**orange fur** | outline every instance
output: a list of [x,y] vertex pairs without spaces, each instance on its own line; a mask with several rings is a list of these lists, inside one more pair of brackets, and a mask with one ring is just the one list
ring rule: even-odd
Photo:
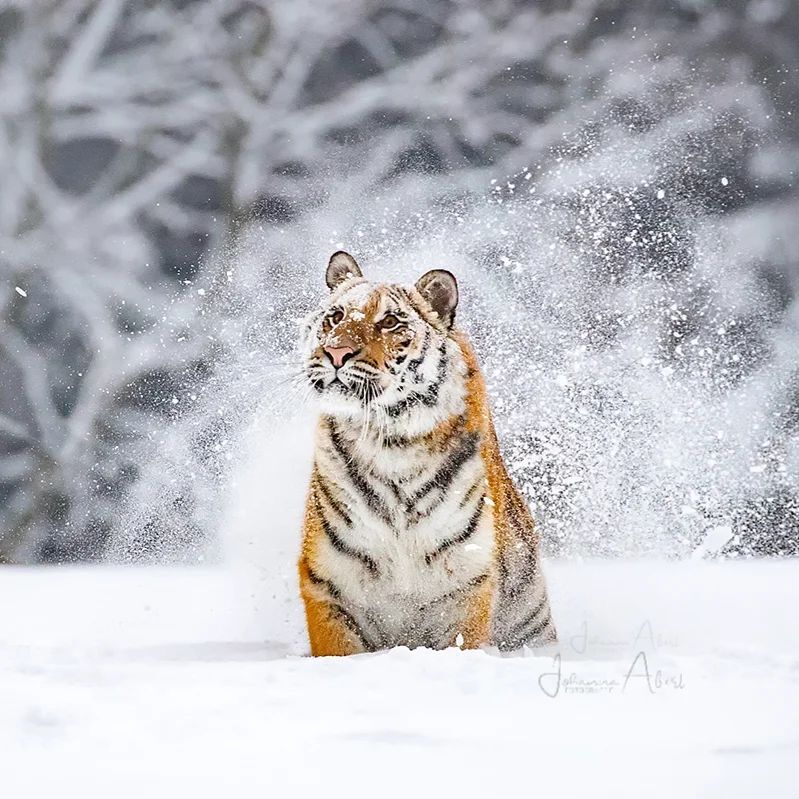
[[463,628],[461,632],[463,638],[462,649],[477,649],[490,643],[491,618],[493,607],[493,598],[495,587],[492,579],[474,589],[469,599],[469,611]]

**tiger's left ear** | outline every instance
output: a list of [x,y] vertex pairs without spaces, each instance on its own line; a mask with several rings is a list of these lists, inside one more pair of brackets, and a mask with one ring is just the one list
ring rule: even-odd
[[451,327],[454,321],[455,310],[459,299],[457,282],[453,274],[446,270],[431,270],[425,274],[417,281],[416,288],[425,299],[447,327]]
[[332,290],[336,288],[339,284],[352,277],[362,277],[362,272],[357,262],[353,256],[344,251],[337,251],[330,258],[326,272],[326,285]]

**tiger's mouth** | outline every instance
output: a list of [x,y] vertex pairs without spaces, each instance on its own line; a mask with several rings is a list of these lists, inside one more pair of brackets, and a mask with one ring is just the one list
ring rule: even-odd
[[358,401],[361,405],[366,406],[380,397],[385,392],[386,387],[379,376],[366,376],[338,370],[332,374],[320,374],[311,365],[308,376],[310,384],[315,393],[321,397],[344,398]]

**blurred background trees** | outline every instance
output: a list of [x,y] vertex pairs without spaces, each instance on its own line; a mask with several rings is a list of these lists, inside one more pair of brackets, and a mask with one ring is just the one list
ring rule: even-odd
[[[414,246],[412,237],[451,240],[493,299],[474,319],[472,333],[484,346],[504,443],[553,552],[609,554],[628,549],[609,533],[620,521],[590,515],[586,507],[627,509],[647,490],[655,527],[667,505],[681,526],[673,552],[691,551],[705,530],[730,525],[718,548],[726,552],[796,553],[799,525],[796,478],[799,473],[799,226],[799,80],[799,6],[787,0],[479,2],[475,0],[270,0],[50,0],[0,0],[0,552],[0,561],[91,559],[119,549],[152,553],[168,535],[176,552],[213,533],[214,479],[233,424],[209,412],[202,397],[258,396],[251,378],[275,342],[291,340],[284,298],[299,312],[315,295],[313,278],[332,237],[379,259]],[[654,430],[644,384],[648,374],[665,375],[688,398],[697,379],[724,409],[737,408],[731,436],[745,429],[751,461],[702,468],[708,478],[658,476],[654,462],[679,426]],[[194,419],[184,435],[168,439],[180,477],[166,499],[174,512],[167,523],[146,519],[132,532],[120,511],[125,500],[148,506],[144,475],[172,427]],[[509,373],[508,352],[529,355],[554,380],[583,356],[590,358],[589,379],[560,381],[557,404],[531,392],[529,361]],[[386,232],[376,203],[401,196],[419,209],[416,225]],[[244,346],[250,358],[240,386],[218,367]],[[600,431],[616,430],[623,452],[611,458]],[[585,491],[586,482],[611,472],[602,498]],[[570,284],[566,299],[542,283],[542,274]],[[712,461],[715,444],[707,440],[695,457]],[[499,321],[499,307],[516,309],[512,320]],[[341,208],[353,210],[343,230]]]

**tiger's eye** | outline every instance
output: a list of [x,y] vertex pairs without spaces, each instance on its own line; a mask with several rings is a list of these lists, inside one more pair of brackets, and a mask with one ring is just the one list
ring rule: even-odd
[[343,318],[344,314],[341,309],[336,309],[330,313],[328,317],[328,321],[333,325],[339,324]]
[[398,326],[399,322],[398,318],[392,314],[387,314],[380,322],[380,326],[384,329],[388,330]]

